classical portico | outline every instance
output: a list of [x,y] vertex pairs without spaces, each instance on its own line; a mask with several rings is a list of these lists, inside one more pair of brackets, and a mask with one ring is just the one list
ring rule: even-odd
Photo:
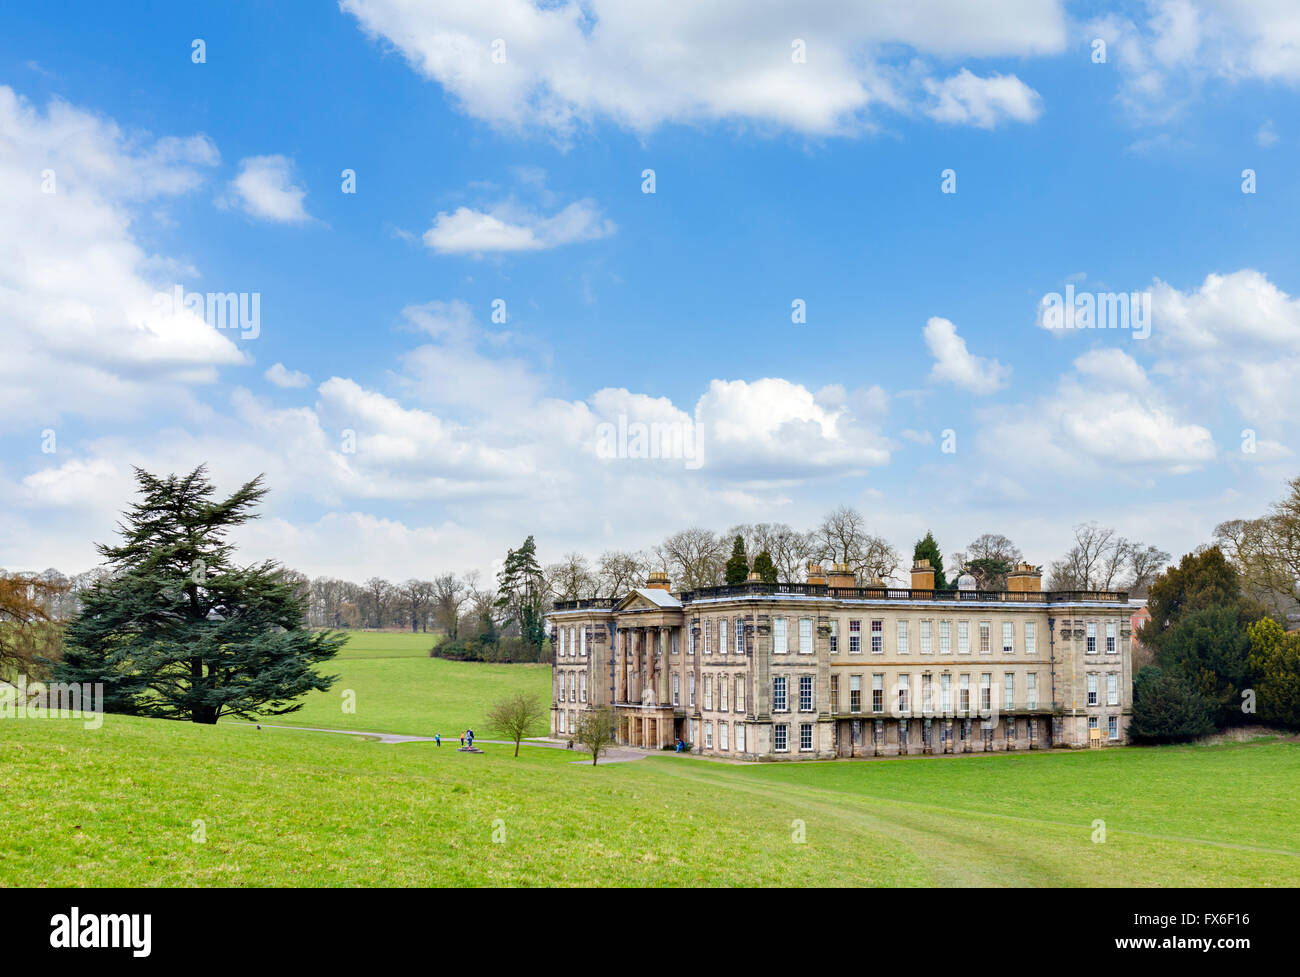
[[681,661],[684,619],[681,603],[666,590],[666,579],[662,588],[655,586],[659,581],[653,574],[647,587],[632,591],[614,606],[613,704],[616,714],[616,736],[619,743],[653,750],[671,745],[681,733],[679,720],[686,714],[672,705],[671,673],[674,660]]

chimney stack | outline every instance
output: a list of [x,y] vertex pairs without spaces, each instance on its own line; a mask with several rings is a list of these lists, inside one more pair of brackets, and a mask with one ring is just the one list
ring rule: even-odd
[[828,586],[832,588],[851,588],[855,586],[854,574],[847,563],[835,563],[827,577]]
[[811,585],[827,585],[827,577],[823,568],[820,564],[813,562],[809,562],[807,566],[807,583]]
[[933,591],[935,584],[935,570],[931,567],[930,562],[927,558],[921,558],[916,561],[911,571],[911,589],[924,591],[928,590]]
[[669,579],[666,573],[662,571],[653,571],[649,575],[645,585],[646,589],[659,589],[665,591],[670,591],[670,586]]
[[1019,563],[1007,575],[1007,588],[1009,592],[1036,593],[1041,592],[1041,569],[1027,563]]

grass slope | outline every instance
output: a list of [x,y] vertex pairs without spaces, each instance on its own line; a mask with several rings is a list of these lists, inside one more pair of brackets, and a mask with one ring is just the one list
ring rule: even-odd
[[[1294,785],[1300,781],[1300,745],[1291,742],[1064,754],[739,766],[668,755],[592,768],[567,751],[530,747],[514,760],[505,746],[476,757],[424,743],[393,746],[335,735],[231,725],[213,727],[108,715],[99,731],[72,720],[17,720],[0,723],[0,885],[1008,885],[1299,885],[1300,863]],[[1096,818],[1107,821],[1106,843],[1092,842]],[[191,840],[198,820],[207,841]],[[807,840],[795,842],[799,821]]]
[[[300,710],[281,717],[264,717],[270,723],[299,726],[351,729],[457,738],[466,727],[473,727],[479,736],[487,735],[484,718],[487,707],[495,700],[513,692],[528,692],[547,701],[550,693],[550,667],[542,665],[499,665],[428,658],[428,652],[438,638],[429,634],[355,632],[336,658],[322,666],[322,672],[340,677],[328,692],[307,694]],[[345,690],[354,692],[355,713],[343,712]]]

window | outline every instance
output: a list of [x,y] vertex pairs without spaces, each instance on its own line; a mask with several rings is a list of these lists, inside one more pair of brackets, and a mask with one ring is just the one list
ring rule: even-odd
[[712,721],[705,721],[705,747],[711,749],[713,746],[713,725]]
[[814,650],[812,620],[811,618],[801,618],[799,622],[799,654],[812,654]]
[[788,652],[787,641],[787,619],[782,617],[773,619],[773,652],[776,654],[784,654]]
[[695,652],[695,632],[692,627],[688,632],[688,655],[694,656]]
[[704,680],[704,710],[712,710],[713,706],[713,698],[712,694],[713,678],[711,675],[705,675]]
[[831,619],[830,624],[829,650],[831,654],[837,654],[839,650],[838,645],[838,619]]
[[674,656],[678,655],[679,651],[678,633],[678,629],[674,628],[669,630],[670,642],[670,654]]
[[829,676],[829,698],[830,700],[829,707],[832,714],[838,712],[838,675],[833,674]]
[[951,654],[952,650],[951,641],[951,621],[941,621],[939,627],[940,654]]
[[861,711],[861,675],[852,675],[850,678],[850,713],[858,713]]
[[565,646],[566,628],[559,628],[557,631],[557,657],[565,657]]
[[1014,622],[1004,622],[1002,626],[1002,650],[1004,654],[1014,654]]
[[1108,719],[1108,736],[1110,740],[1119,740],[1118,716],[1110,716]]
[[1026,708],[1030,710],[1037,710],[1037,673],[1028,673],[1027,678]]
[[800,723],[800,751],[811,751],[813,748],[813,724],[809,723]]
[[735,679],[735,711],[742,713],[745,711],[745,678],[742,674]]
[[587,701],[587,687],[586,674],[584,671],[580,676],[580,701],[584,703]]
[[696,704],[696,679],[693,672],[689,677],[689,707],[694,708]]
[[849,643],[849,654],[859,654],[861,651],[861,640],[860,636],[861,628],[861,620],[850,620],[849,625],[850,634]]
[[738,722],[735,727],[736,749],[739,752],[743,752],[746,747],[745,726]]
[[879,654],[883,652],[883,620],[876,619],[870,622],[871,632],[871,650],[873,654]]
[[873,713],[883,713],[884,709],[883,690],[883,674],[878,673],[873,675],[872,700]]
[[672,703],[675,707],[680,705],[680,676],[677,674],[672,674]]
[[705,620],[703,623],[703,654],[707,656],[712,654],[712,634],[713,624],[712,620]]
[[719,711],[727,711],[728,688],[730,684],[730,678],[725,675],[719,677],[718,686],[719,703],[718,707]]
[[920,650],[922,654],[932,654],[932,649],[931,637],[932,622],[928,620],[920,621]]
[[969,711],[970,707],[970,676],[968,673],[960,675],[959,700],[959,708],[960,712],[965,713]]
[[898,696],[898,706],[900,714],[908,714],[910,711],[910,675],[906,674],[899,675]]
[[982,673],[980,684],[980,704],[981,712],[986,713],[991,710],[991,673]]
[[951,689],[951,675],[946,673],[941,676],[941,711],[946,714],[951,711],[952,706]]
[[727,654],[727,621],[723,619],[718,622],[719,633],[718,631],[718,640],[719,654]]
[[1087,674],[1087,706],[1098,706],[1098,681],[1096,672]]
[[569,682],[569,701],[572,702],[576,701],[577,686],[576,675],[571,674]]
[[1107,681],[1107,704],[1111,706],[1119,705],[1118,674],[1114,672],[1109,672],[1106,677]]
[[897,654],[905,654],[909,653],[909,644],[908,621],[900,619],[897,623]]
[[566,714],[562,709],[559,713],[558,718],[559,732],[563,733],[567,732],[566,727]]
[[1095,622],[1088,622],[1086,626],[1086,654],[1095,654],[1097,650],[1096,639],[1096,626]]
[[579,652],[580,656],[585,657],[587,652],[586,651],[587,630],[584,626],[579,633]]
[[1088,727],[1090,730],[1099,728],[1099,721],[1098,717],[1094,716],[1090,716],[1088,719]]
[[745,650],[744,647],[744,627],[742,618],[737,618],[735,624],[735,653],[739,655],[743,655]]
[[1107,654],[1112,654],[1116,652],[1117,632],[1116,622],[1111,621],[1106,623],[1106,630],[1105,634],[1106,644],[1105,650]]
[[784,712],[788,710],[787,699],[787,680],[785,676],[776,676],[774,680],[773,711],[778,712]]
[[1025,652],[1027,656],[1032,656],[1036,654],[1036,623],[1028,620],[1025,624]]
[[910,723],[905,720],[899,722],[898,728],[899,752],[906,752],[908,745]]
[[788,749],[788,726],[784,724],[778,724],[773,726],[773,743],[774,751],[779,752],[786,752]]
[[958,622],[958,654],[970,654],[970,626],[968,621]]
[[988,655],[991,651],[991,626],[989,622],[980,622],[979,627],[979,653]]
[[1004,674],[1004,696],[1003,709],[1010,711],[1015,709],[1015,675],[1011,671]]
[[813,711],[814,707],[813,690],[813,681],[812,676],[805,675],[800,677],[799,682],[799,709],[803,712],[808,712]]
[[719,722],[719,746],[721,750],[729,750],[728,724],[725,722]]
[[933,713],[933,703],[932,680],[930,673],[927,673],[922,675],[922,711],[924,715],[929,715]]

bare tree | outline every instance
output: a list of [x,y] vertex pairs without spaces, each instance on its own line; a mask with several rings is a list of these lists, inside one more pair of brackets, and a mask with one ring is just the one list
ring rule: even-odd
[[487,725],[489,730],[513,741],[515,746],[514,756],[518,757],[521,740],[532,733],[542,731],[547,710],[540,698],[522,693],[517,693],[495,702],[487,711]]
[[600,755],[608,750],[615,740],[615,719],[613,710],[607,706],[581,712],[578,718],[575,739],[591,753],[595,766]]
[[1170,557],[1168,553],[1154,546],[1128,540],[1117,533],[1115,529],[1092,522],[1075,526],[1074,544],[1062,559],[1051,564],[1048,587],[1053,590],[1077,590],[1108,591],[1126,585],[1133,589],[1140,586],[1143,592]]
[[545,571],[546,585],[552,601],[587,599],[595,595],[598,585],[597,577],[592,571],[586,557],[574,552],[566,555],[562,562],[548,566]]
[[1133,544],[1129,562],[1131,578],[1128,585],[1128,591],[1133,596],[1145,598],[1154,579],[1169,564],[1171,554],[1153,545]]
[[885,539],[867,532],[865,519],[858,510],[845,506],[840,506],[825,517],[810,537],[815,549],[809,555],[829,564],[846,563],[861,583],[875,576],[885,580],[896,574],[901,561],[899,553]]
[[462,610],[471,598],[470,585],[452,573],[445,573],[436,576],[432,582],[432,602],[435,625],[443,629],[451,640],[455,640],[459,635],[460,621]]
[[643,584],[646,576],[644,555],[627,551],[610,550],[602,553],[597,564],[598,592],[600,596],[613,597],[621,596]]
[[659,556],[669,568],[668,573],[673,581],[680,581],[681,588],[689,590],[716,585],[722,581],[725,562],[729,554],[729,548],[723,539],[710,530],[694,527],[671,534],[657,549]]

